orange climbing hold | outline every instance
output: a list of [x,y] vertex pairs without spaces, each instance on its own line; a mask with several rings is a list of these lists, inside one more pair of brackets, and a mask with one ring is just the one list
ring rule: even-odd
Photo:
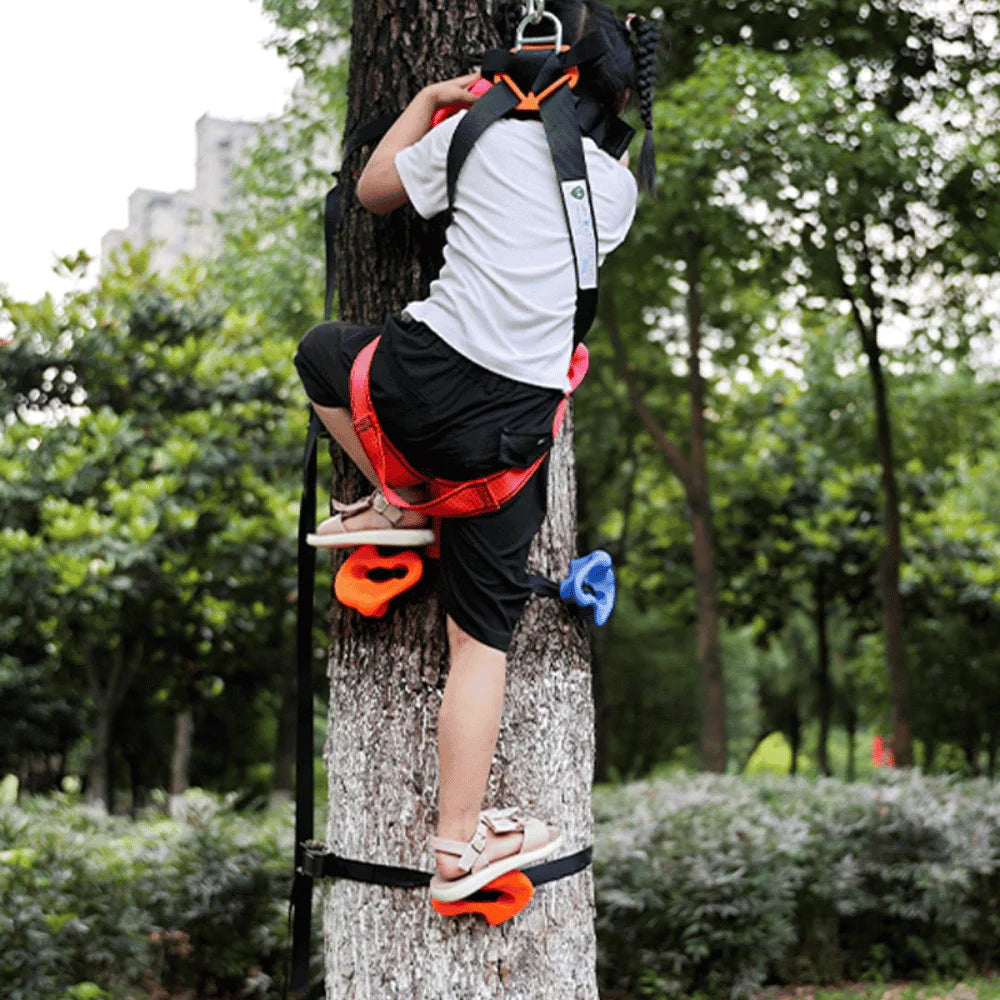
[[423,562],[419,554],[410,550],[394,550],[388,555],[382,555],[376,546],[366,545],[356,549],[342,565],[335,578],[334,589],[337,599],[343,604],[354,608],[367,617],[383,617],[392,599],[415,585],[421,578],[423,571]]
[[435,899],[431,900],[433,908],[442,916],[452,916],[479,913],[493,926],[500,924],[514,916],[527,906],[533,896],[534,886],[530,879],[520,871],[512,871],[497,878],[469,898],[447,903]]

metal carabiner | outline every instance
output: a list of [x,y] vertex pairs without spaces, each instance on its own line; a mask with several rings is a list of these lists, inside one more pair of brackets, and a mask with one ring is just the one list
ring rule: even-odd
[[[514,50],[516,52],[521,50],[525,43],[545,45],[551,43],[557,53],[561,51],[563,31],[561,21],[552,13],[545,11],[545,5],[544,0],[527,0],[526,7],[526,14],[519,24],[516,32]],[[544,18],[554,23],[554,33],[549,36],[531,36],[527,41],[524,37],[524,30],[529,24],[534,25],[539,24]]]

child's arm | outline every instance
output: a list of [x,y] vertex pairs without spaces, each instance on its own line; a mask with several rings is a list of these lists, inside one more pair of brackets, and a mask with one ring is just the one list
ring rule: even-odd
[[409,199],[394,163],[396,153],[420,140],[429,130],[432,116],[439,107],[459,101],[470,105],[479,97],[466,90],[480,75],[474,73],[429,85],[418,93],[382,139],[371,155],[357,183],[356,194],[363,206],[375,214],[386,214],[406,203]]

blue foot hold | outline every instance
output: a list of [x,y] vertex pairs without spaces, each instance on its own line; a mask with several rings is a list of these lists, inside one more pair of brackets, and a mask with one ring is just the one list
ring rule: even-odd
[[603,550],[596,550],[586,555],[579,557],[571,561],[568,575],[560,585],[559,594],[562,599],[574,603],[581,608],[593,607],[593,617],[595,625],[599,627],[605,624],[613,610],[616,592],[616,582],[610,554]]

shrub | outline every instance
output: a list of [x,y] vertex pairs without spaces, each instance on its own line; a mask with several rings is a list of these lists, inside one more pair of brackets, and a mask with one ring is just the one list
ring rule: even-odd
[[198,997],[275,996],[286,943],[286,910],[292,840],[292,821],[285,813],[250,817],[236,816],[217,800],[196,796],[183,823],[155,817],[137,822],[118,817],[97,816],[58,800],[31,801],[26,808],[0,807],[0,981],[9,1000],[62,1000],[69,997],[124,998],[157,990],[193,990]]
[[1000,785],[925,777],[915,773],[888,774],[871,784],[848,785],[788,778],[748,782],[735,778],[708,776],[599,790],[595,797],[598,831],[595,867],[601,980],[606,988],[667,998],[702,989],[710,996],[744,997],[767,979],[789,982],[855,977],[952,974],[995,965],[1000,957]]

